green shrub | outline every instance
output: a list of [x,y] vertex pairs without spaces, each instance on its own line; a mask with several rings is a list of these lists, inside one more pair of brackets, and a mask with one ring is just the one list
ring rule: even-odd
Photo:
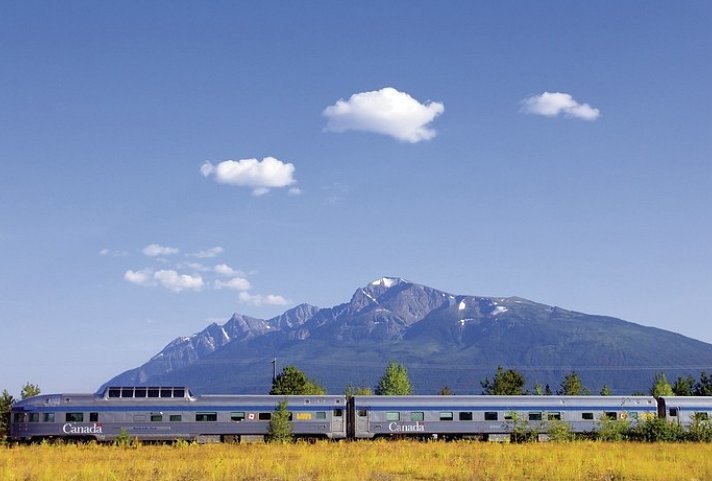
[[685,439],[686,435],[681,425],[676,422],[671,422],[661,418],[651,417],[651,418],[639,420],[637,425],[631,430],[631,437],[636,440],[651,442],[677,442]]
[[596,439],[603,441],[623,441],[629,439],[630,435],[630,421],[627,419],[612,419],[602,416],[599,420],[599,426],[596,435]]
[[560,420],[554,419],[548,421],[547,432],[550,441],[559,442],[566,442],[573,441],[575,437],[571,426],[568,422]]
[[698,442],[712,442],[712,421],[704,419],[699,418],[695,418],[690,426],[687,434],[687,438],[691,441]]
[[528,423],[529,422],[515,412],[507,413],[509,418],[507,422],[511,425],[511,438],[512,442],[517,442],[519,443],[536,441],[538,437],[536,429]]
[[272,414],[270,421],[268,434],[266,438],[267,442],[274,443],[287,443],[293,440],[291,423],[289,422],[290,414],[287,409],[287,401],[285,400],[279,403],[276,410]]
[[125,428],[121,428],[119,433],[114,440],[113,445],[123,447],[128,447],[131,445],[132,441],[131,437],[128,432]]

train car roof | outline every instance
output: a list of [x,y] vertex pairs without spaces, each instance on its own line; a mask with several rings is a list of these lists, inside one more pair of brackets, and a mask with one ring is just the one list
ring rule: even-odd
[[653,408],[657,405],[655,398],[651,396],[543,396],[531,395],[509,396],[473,395],[456,395],[452,396],[430,395],[422,396],[354,396],[355,405],[380,407],[387,406],[397,406],[408,407],[445,405],[454,407],[485,406],[496,408],[502,408],[526,406],[525,407],[554,409],[558,406],[569,407],[581,406],[607,408],[640,406]]
[[691,408],[707,408],[707,410],[712,410],[712,397],[708,396],[662,396],[658,398],[664,402],[666,407]]

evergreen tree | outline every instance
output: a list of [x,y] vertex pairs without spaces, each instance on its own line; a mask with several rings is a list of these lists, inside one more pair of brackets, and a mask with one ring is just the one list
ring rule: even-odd
[[412,394],[412,386],[405,366],[394,361],[391,361],[387,367],[384,373],[381,377],[375,390],[375,395],[408,395]]
[[487,378],[480,383],[483,390],[483,394],[490,395],[519,395],[524,394],[524,387],[526,383],[525,377],[519,372],[513,369],[505,370],[500,364],[492,381]]
[[601,388],[600,395],[603,396],[609,396],[611,395],[611,391],[609,387],[610,386],[605,385]]
[[356,395],[372,395],[373,393],[371,388],[366,386],[356,386],[352,384],[348,384],[345,389],[344,394],[347,397],[352,397]]
[[7,390],[3,390],[2,394],[0,397],[0,445],[4,445],[7,441],[7,437],[9,436],[9,430],[11,411],[12,406],[14,403],[14,398]]
[[699,381],[695,383],[694,389],[693,391],[696,396],[712,396],[712,378],[703,370],[700,375]]
[[290,421],[290,417],[291,415],[287,408],[287,401],[283,400],[278,403],[277,408],[272,414],[270,420],[268,434],[266,438],[267,442],[276,443],[286,443],[291,442],[293,438],[292,433],[292,427]]
[[22,388],[21,393],[21,399],[26,399],[33,396],[39,395],[41,392],[39,386],[27,382]]
[[694,391],[695,386],[695,382],[694,378],[690,375],[685,377],[679,376],[675,382],[672,386],[673,393],[677,396],[692,396]]
[[575,371],[571,371],[570,373],[566,375],[560,386],[560,388],[557,392],[558,395],[580,395],[583,393],[584,389],[581,379]]
[[325,389],[307,377],[305,373],[293,365],[287,365],[275,379],[269,394],[274,395],[319,395],[326,394]]
[[670,396],[674,395],[672,387],[667,380],[666,375],[662,372],[656,374],[654,378],[653,383],[650,389],[650,394],[655,397],[664,396]]
[[448,385],[444,385],[439,392],[439,395],[447,396],[455,394]]

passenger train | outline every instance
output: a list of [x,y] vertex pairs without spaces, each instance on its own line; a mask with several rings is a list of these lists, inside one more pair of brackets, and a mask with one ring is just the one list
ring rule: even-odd
[[40,395],[17,402],[12,408],[10,423],[10,440],[17,442],[30,442],[55,439],[113,441],[122,433],[143,441],[245,442],[264,439],[268,432],[270,420],[280,401],[286,400],[294,436],[299,438],[364,439],[379,437],[424,437],[506,439],[511,435],[518,422],[526,422],[528,427],[545,435],[549,423],[554,420],[567,422],[574,433],[590,433],[596,431],[602,419],[628,419],[634,427],[639,420],[658,416],[686,427],[695,419],[708,419],[712,413],[712,397],[588,396],[499,396],[477,395],[439,396],[420,395],[412,396],[270,395],[193,395],[187,387],[110,387],[98,394],[60,394]]

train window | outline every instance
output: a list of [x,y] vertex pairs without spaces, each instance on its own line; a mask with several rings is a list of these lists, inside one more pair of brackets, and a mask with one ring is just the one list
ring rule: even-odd
[[399,421],[400,419],[400,413],[398,412],[386,412],[386,420],[389,421]]
[[[270,420],[271,418],[271,412],[262,412],[258,413],[258,420]],[[290,415],[291,417],[291,412]]]
[[339,408],[333,410],[333,416],[336,417],[342,417],[343,415],[343,409]]
[[89,415],[89,422],[98,422],[98,413],[96,412],[91,412]]
[[471,412],[460,412],[459,415],[459,420],[462,421],[472,421],[473,419],[473,413]]
[[185,397],[185,389],[183,388],[174,388],[173,395],[174,397],[181,398]]
[[39,422],[39,413],[29,413],[29,417],[28,420],[30,423],[34,423]]
[[204,413],[196,413],[195,421],[200,422],[208,422],[217,421],[217,413],[215,412],[206,413],[208,412]]
[[542,413],[540,412],[529,412],[528,415],[528,419],[531,421],[541,421],[542,419]]
[[453,421],[454,417],[453,412],[440,412],[439,417],[440,420],[443,421]]
[[485,411],[484,416],[485,421],[497,421],[498,419],[498,413],[496,412],[486,412]]
[[108,397],[111,398],[116,398],[120,397],[120,389],[118,388],[109,388]]
[[509,412],[505,414],[504,419],[508,421],[514,420],[515,416],[516,415],[512,412]]
[[123,387],[121,390],[121,397],[124,398],[132,398],[133,396],[134,389],[131,387]]
[[148,397],[151,398],[158,398],[160,393],[159,388],[148,388]]
[[75,413],[67,412],[65,418],[66,422],[83,422],[84,418],[84,414],[82,413]]
[[145,388],[135,388],[134,395],[137,398],[146,398],[147,394],[147,389]]
[[615,420],[618,418],[617,413],[615,412],[604,412],[604,416],[603,414],[604,419]]
[[231,421],[235,422],[239,422],[244,420],[245,418],[245,412],[231,412],[230,417]]
[[424,419],[424,412],[411,412],[410,415],[410,420],[413,421],[423,421]]
[[43,422],[54,422],[55,420],[55,413],[44,413],[43,416]]
[[361,409],[357,410],[357,415],[361,417],[366,417],[367,415],[367,410],[365,409]]
[[178,414],[174,414],[169,416],[169,421],[172,422],[181,422],[182,420],[182,415]]
[[15,413],[13,417],[13,421],[16,423],[19,423],[26,422],[25,420],[26,418],[24,413]]
[[559,412],[549,412],[548,415],[548,420],[561,420],[561,413]]
[[593,420],[594,418],[594,413],[590,412],[585,412],[581,413],[582,420]]
[[151,414],[150,417],[151,422],[162,422],[163,418],[163,415],[159,413],[155,413],[157,414]]
[[669,415],[670,417],[674,417],[678,416],[678,408],[674,407],[670,407],[672,408],[669,408]]
[[160,391],[160,397],[163,398],[171,398],[172,396],[172,389],[170,388],[161,388]]
[[323,420],[326,419],[326,412],[324,411],[320,411],[315,413],[315,419],[319,420]]

